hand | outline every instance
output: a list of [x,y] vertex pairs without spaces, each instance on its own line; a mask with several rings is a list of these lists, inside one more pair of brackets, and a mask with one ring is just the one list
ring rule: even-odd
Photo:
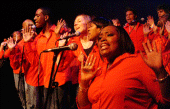
[[35,33],[31,27],[30,26],[26,26],[28,27],[24,28],[23,33],[23,38],[24,42],[27,42],[32,41],[35,34]]
[[69,35],[67,34],[69,34],[69,33],[67,32],[62,35],[60,35],[60,37],[61,40],[59,40],[59,46],[64,46],[66,42],[66,39],[63,39],[61,39]]
[[167,29],[168,34],[170,34],[170,21],[167,21],[165,25],[166,31]]
[[154,24],[154,18],[153,17],[149,15],[147,18],[147,24],[149,24],[151,26],[155,25]]
[[160,28],[159,34],[160,34],[161,37],[164,33],[165,25],[165,23],[160,21],[162,25]]
[[81,62],[83,62],[85,59],[86,61],[85,56],[82,52],[82,50],[79,56],[78,55],[78,60]]
[[9,39],[8,37],[7,44],[8,48],[11,50],[15,47],[17,43],[15,42],[14,41],[12,37],[10,37]]
[[61,27],[65,26],[66,24],[65,20],[61,19],[59,21],[58,19],[57,26],[55,28],[54,32],[57,34],[59,34]]
[[100,68],[98,68],[98,69],[94,71],[94,66],[96,59],[97,58],[93,56],[95,55],[91,55],[90,57],[89,55],[84,65],[84,58],[82,63],[81,61],[81,85],[84,87],[88,87],[89,83],[89,81],[93,79],[95,77],[96,73]]
[[2,51],[4,47],[7,43],[7,41],[3,41],[5,42],[2,42],[0,47],[0,51]]
[[161,45],[159,46],[159,50],[157,50],[156,42],[154,40],[152,44],[153,44],[153,50],[151,45],[148,39],[147,42],[147,46],[144,42],[143,45],[144,49],[146,53],[146,58],[142,52],[140,52],[142,58],[147,65],[155,71],[159,71],[159,68],[160,70],[163,66],[162,56],[161,51]]
[[150,31],[149,24],[145,23],[143,26],[143,31],[144,35],[148,35],[151,30]]

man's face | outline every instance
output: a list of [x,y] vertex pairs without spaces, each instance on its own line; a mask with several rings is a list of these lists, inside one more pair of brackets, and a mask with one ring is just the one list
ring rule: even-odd
[[89,40],[94,41],[95,41],[100,33],[101,29],[100,28],[96,28],[98,27],[93,23],[88,24],[90,25],[88,29],[88,36]]
[[160,20],[166,13],[163,9],[162,9],[158,10],[157,13]]
[[45,24],[45,16],[43,14],[41,9],[38,9],[35,14],[35,17],[34,18],[36,27],[39,28],[43,27]]
[[126,14],[126,19],[127,23],[131,23],[135,20],[137,16],[135,16],[135,14],[131,11],[127,11]]

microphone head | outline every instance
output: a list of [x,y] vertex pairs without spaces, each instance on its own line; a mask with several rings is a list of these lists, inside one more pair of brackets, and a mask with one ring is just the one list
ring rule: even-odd
[[72,50],[74,50],[72,51],[77,50],[78,46],[76,43],[70,43],[72,44],[68,45],[71,51]]
[[79,30],[78,32],[77,30],[75,33],[76,36],[79,36],[80,34]]
[[146,19],[144,18],[139,19],[142,21],[143,21]]
[[36,26],[34,25],[31,26],[32,29],[36,29]]

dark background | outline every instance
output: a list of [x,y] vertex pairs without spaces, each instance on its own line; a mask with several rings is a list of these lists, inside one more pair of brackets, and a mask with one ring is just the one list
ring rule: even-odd
[[126,24],[125,17],[125,12],[124,12],[126,7],[131,7],[137,10],[138,14],[138,20],[142,17],[146,18],[148,15],[152,15],[157,22],[157,14],[156,9],[159,4],[164,4],[162,3],[170,4],[170,0],[144,0],[146,1],[138,0],[134,1],[134,0],[93,0],[84,0],[82,1],[78,0],[58,0],[54,1],[15,1],[13,2],[9,1],[1,3],[1,23],[2,29],[1,31],[0,42],[2,42],[4,38],[8,38],[12,33],[14,31],[21,29],[22,25],[22,22],[26,19],[31,19],[33,20],[35,13],[36,10],[40,7],[48,7],[52,9],[54,14],[55,22],[52,22],[56,24],[57,20],[61,18],[65,19],[68,24],[71,28],[73,28],[74,18],[79,14],[83,14],[81,13],[97,16],[101,16],[109,18],[115,18],[115,17],[120,19],[122,25]]

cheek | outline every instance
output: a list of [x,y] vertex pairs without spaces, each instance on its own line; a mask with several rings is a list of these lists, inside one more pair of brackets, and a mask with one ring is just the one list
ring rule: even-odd
[[87,31],[87,26],[85,24],[81,24],[83,25],[80,25],[80,29],[79,30],[80,32],[84,32]]

